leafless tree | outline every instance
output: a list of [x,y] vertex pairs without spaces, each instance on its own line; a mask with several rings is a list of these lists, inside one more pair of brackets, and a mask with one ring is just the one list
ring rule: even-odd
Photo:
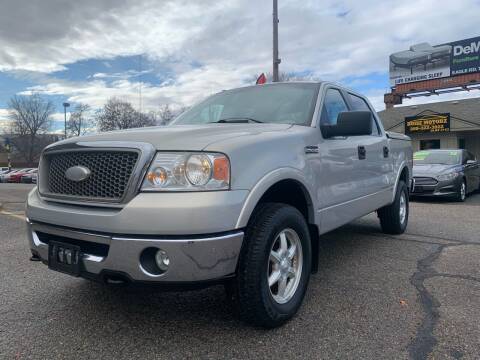
[[162,106],[158,114],[159,116],[159,125],[165,125],[169,123],[175,116],[175,115],[170,108],[170,104],[166,104]]
[[37,94],[26,96],[15,96],[10,99],[8,103],[9,111],[9,116],[12,121],[10,135],[12,139],[12,144],[26,161],[31,164],[37,160],[45,144],[39,140],[39,135],[46,133],[49,130],[51,122],[51,115],[55,112],[55,107],[52,101],[43,98]]
[[74,110],[71,114],[69,119],[67,123],[67,129],[69,136],[80,136],[92,130],[93,125],[94,127],[94,122],[93,118],[89,115],[91,108],[88,104],[84,104],[80,103],[75,106]]
[[155,125],[154,119],[149,115],[136,111],[130,103],[115,98],[111,98],[97,114],[96,118],[99,130],[102,131],[107,131],[132,128],[151,126]]

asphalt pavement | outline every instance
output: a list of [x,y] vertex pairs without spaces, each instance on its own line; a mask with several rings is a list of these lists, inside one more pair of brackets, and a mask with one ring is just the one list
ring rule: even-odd
[[382,235],[376,216],[372,214],[321,237],[319,273],[313,276],[302,308],[297,316],[281,328],[270,330],[253,328],[239,321],[225,297],[223,287],[218,286],[198,291],[178,292],[165,292],[149,289],[113,288],[50,271],[42,263],[30,262],[24,227],[23,206],[30,185],[0,184],[0,291],[0,359],[7,359],[118,359],[223,358],[330,359],[334,358],[397,359],[480,359],[480,194],[470,196],[465,203],[425,200],[411,202],[410,224],[406,233],[400,236]]

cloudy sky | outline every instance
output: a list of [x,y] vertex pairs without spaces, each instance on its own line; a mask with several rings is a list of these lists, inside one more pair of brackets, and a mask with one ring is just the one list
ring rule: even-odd
[[[214,92],[251,83],[254,75],[271,70],[271,0],[265,0],[64,0],[0,0],[0,122],[4,121],[8,112],[8,99],[15,94],[41,93],[51,98],[57,106],[56,119],[62,119],[62,101],[89,103],[94,108],[101,107],[107,99],[113,96],[126,100],[144,111],[154,110],[167,103],[174,106],[189,105]],[[327,0],[279,0],[281,70],[293,74],[337,81],[365,93],[378,110],[383,109],[383,94],[388,91],[388,55],[420,42],[438,44],[478,35],[479,0],[420,0],[408,1],[370,0],[333,1]],[[423,102],[480,95],[474,92],[417,99]]]

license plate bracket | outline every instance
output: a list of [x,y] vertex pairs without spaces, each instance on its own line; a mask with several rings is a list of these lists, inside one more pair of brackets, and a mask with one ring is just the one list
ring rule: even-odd
[[53,270],[68,274],[74,276],[80,276],[80,267],[81,251],[79,246],[55,241],[50,241],[48,248],[48,267]]

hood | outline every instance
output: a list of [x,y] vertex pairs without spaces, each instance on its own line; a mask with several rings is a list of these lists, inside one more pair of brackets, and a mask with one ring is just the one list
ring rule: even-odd
[[54,144],[55,146],[78,142],[103,141],[113,141],[144,142],[152,144],[158,150],[183,150],[200,151],[204,149],[215,142],[222,141],[241,136],[248,136],[271,132],[282,131],[286,130],[293,125],[287,124],[221,124],[189,125],[177,125],[153,127],[107,132],[90,136],[83,136],[65,140]]
[[417,164],[413,166],[413,176],[430,177],[440,175],[440,174],[455,171],[459,171],[461,167],[460,165],[430,164]]

